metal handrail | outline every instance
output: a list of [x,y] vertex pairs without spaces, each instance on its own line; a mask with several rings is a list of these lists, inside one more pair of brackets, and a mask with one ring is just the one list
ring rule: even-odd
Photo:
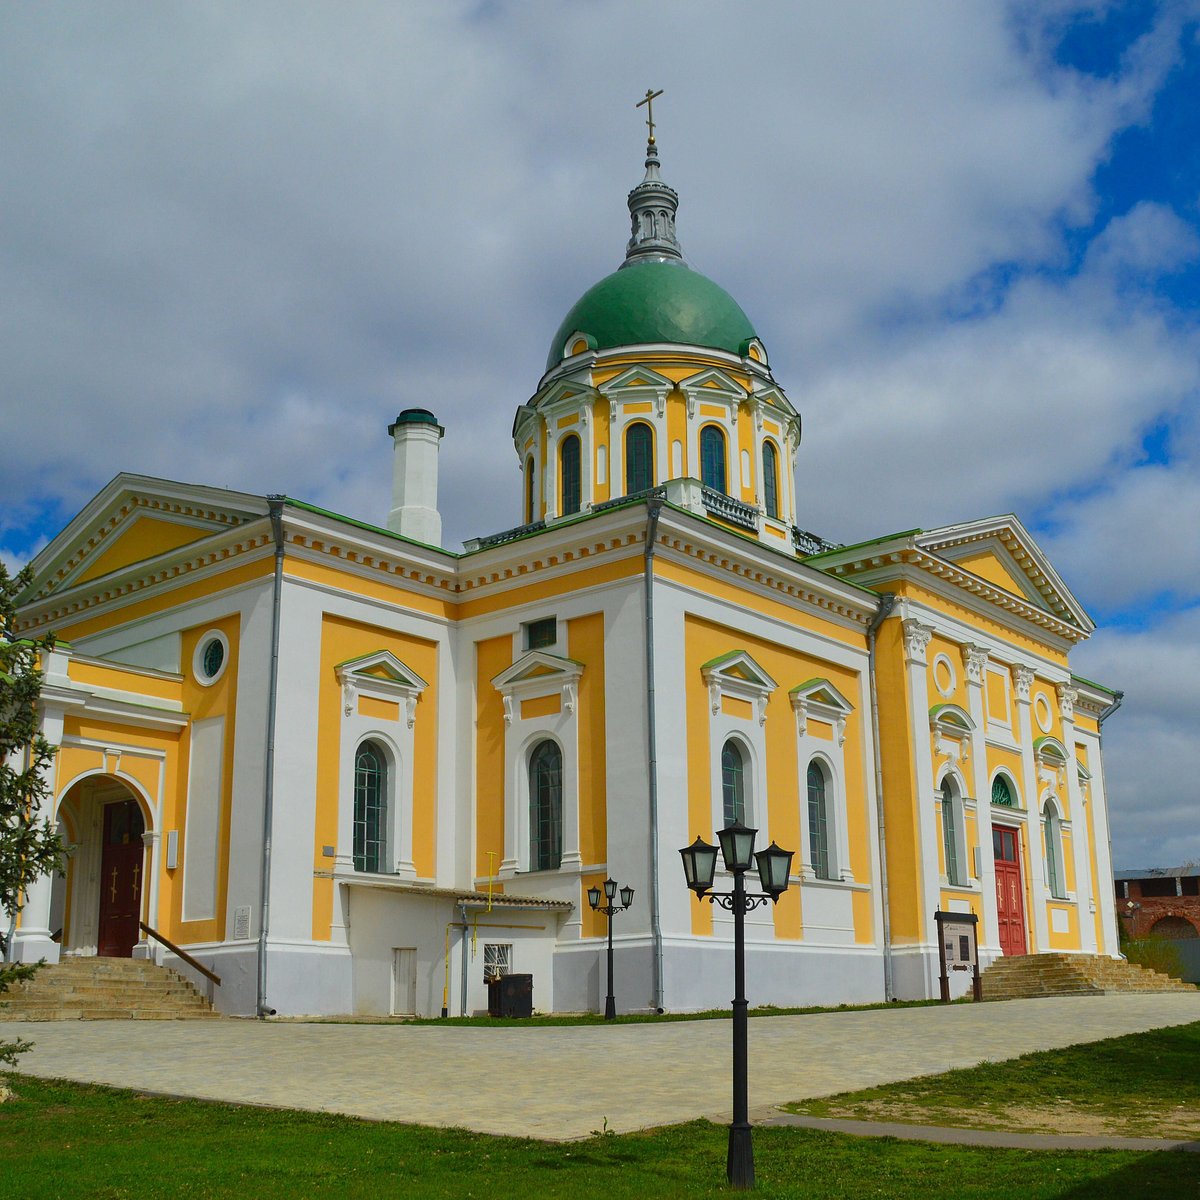
[[220,977],[200,963],[193,957],[143,921],[139,921],[139,928],[157,941],[186,963],[218,986],[222,985]]

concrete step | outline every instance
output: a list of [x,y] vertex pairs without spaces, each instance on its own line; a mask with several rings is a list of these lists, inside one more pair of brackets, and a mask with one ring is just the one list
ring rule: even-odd
[[1084,954],[1047,953],[1002,958],[993,963],[982,973],[981,982],[985,999],[1009,999],[1035,996],[1077,994],[1099,994],[1121,992],[1154,992],[1192,990],[1191,985],[1126,961]]
[[145,960],[77,957],[41,967],[31,981],[13,986],[0,1000],[0,1021],[141,1019],[149,1020],[192,1019],[216,1016],[209,1001],[191,983],[176,972]]

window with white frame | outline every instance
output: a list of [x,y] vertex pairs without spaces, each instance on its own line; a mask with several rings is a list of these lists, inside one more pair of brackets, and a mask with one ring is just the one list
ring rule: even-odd
[[512,955],[513,947],[511,943],[484,943],[483,969],[485,981],[508,975],[512,972]]
[[561,866],[563,801],[562,792],[562,752],[554,741],[547,739],[537,744],[529,756],[529,789],[530,871],[553,870]]
[[808,833],[810,862],[813,872],[818,879],[834,879],[830,849],[829,792],[826,774],[819,761],[814,760],[809,763],[806,780]]
[[1061,821],[1055,803],[1051,798],[1044,803],[1042,824],[1044,844],[1046,885],[1051,897],[1057,899],[1066,899],[1066,892],[1064,878],[1061,825]]
[[353,847],[354,866],[356,870],[366,872],[379,872],[387,869],[388,783],[387,759],[382,747],[373,741],[365,741],[358,748],[355,759]]
[[723,814],[725,827],[736,823],[746,824],[745,783],[745,757],[736,740],[731,738],[726,741],[722,749],[721,765],[722,769],[722,784]]
[[964,823],[962,805],[952,778],[946,777],[941,786],[941,809],[942,839],[946,882],[954,887],[966,884]]
[[800,872],[803,878],[830,881],[854,882],[849,857],[848,817],[844,787],[846,726],[855,710],[849,701],[826,678],[814,678],[794,688],[789,693],[796,724],[798,769],[802,785],[799,814],[801,835]]

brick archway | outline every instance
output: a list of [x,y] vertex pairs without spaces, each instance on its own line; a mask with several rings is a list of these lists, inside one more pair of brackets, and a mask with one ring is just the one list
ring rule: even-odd
[[1195,920],[1185,916],[1173,914],[1160,917],[1148,930],[1149,935],[1173,939],[1191,939],[1200,938],[1200,928]]

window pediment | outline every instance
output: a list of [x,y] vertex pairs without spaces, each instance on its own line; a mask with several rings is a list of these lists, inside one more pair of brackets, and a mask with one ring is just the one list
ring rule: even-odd
[[844,743],[847,717],[854,711],[854,707],[826,678],[813,678],[799,685],[789,692],[790,701],[797,718],[800,735],[807,736],[809,719],[814,719],[832,726],[839,746]]
[[342,688],[344,713],[348,716],[355,710],[357,695],[365,695],[378,699],[395,701],[401,704],[409,729],[414,725],[416,705],[421,693],[428,687],[427,682],[389,651],[381,650],[338,664],[335,668],[338,680]]
[[702,665],[701,674],[709,690],[711,712],[715,715],[721,710],[722,697],[726,695],[752,702],[759,725],[765,722],[766,706],[769,696],[779,685],[747,652],[738,650],[718,657]]
[[970,735],[976,726],[969,714],[959,706],[952,704],[940,704],[931,707],[929,713],[930,727],[934,740],[934,753],[939,758],[946,758],[965,765],[969,759],[970,747]]
[[523,655],[491,681],[503,697],[505,723],[512,724],[514,705],[520,701],[548,695],[561,690],[564,712],[571,714],[575,711],[579,681],[584,669],[584,663],[540,650],[531,650]]

